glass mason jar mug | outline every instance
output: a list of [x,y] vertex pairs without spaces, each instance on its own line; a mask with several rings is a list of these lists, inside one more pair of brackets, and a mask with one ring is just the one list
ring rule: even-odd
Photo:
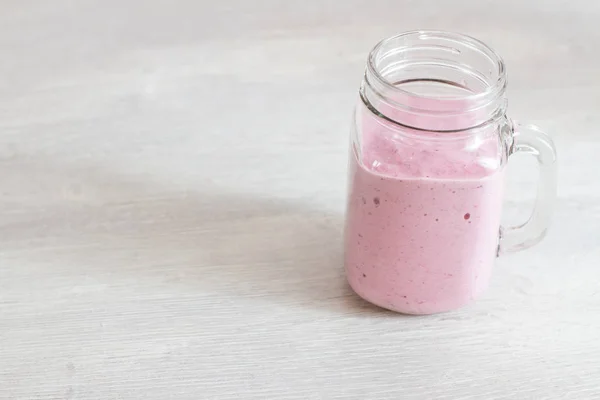
[[[351,137],[348,203],[345,232],[345,267],[348,280],[355,292],[368,301],[385,308],[409,314],[428,314],[456,309],[472,301],[487,287],[494,261],[498,254],[527,248],[541,240],[547,230],[556,194],[556,153],[551,139],[535,127],[517,124],[506,117],[506,74],[502,58],[482,42],[460,34],[432,31],[414,31],[383,40],[370,53],[355,112]],[[505,166],[510,155],[519,152],[531,154],[538,160],[540,171],[536,204],[530,219],[520,226],[505,228],[500,226]]]

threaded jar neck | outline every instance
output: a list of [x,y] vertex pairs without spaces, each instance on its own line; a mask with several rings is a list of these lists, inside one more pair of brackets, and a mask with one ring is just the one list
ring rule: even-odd
[[504,64],[500,56],[485,44],[466,35],[437,31],[414,31],[401,34],[384,40],[377,44],[370,53],[360,94],[362,100],[370,111],[392,123],[416,130],[438,132],[460,132],[485,125],[504,116],[506,105],[505,95],[506,85],[506,74]]

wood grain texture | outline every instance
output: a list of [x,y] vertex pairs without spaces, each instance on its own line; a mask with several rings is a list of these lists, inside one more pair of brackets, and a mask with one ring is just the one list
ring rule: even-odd
[[[597,161],[600,150],[600,52],[600,3],[592,1],[419,2],[366,0],[291,2],[276,1],[110,0],[7,0],[0,4],[0,139],[0,399],[460,399],[600,399],[600,172]],[[380,38],[417,27],[462,31],[486,41],[504,55],[508,67],[511,116],[537,123],[553,133],[560,155],[559,198],[554,227],[547,239],[534,249],[500,259],[488,294],[466,310],[430,317],[406,317],[376,309],[356,298],[346,286],[341,269],[341,235],[344,209],[347,135],[350,115],[368,50]],[[527,158],[511,162],[505,217],[513,222],[525,216],[534,193],[535,170]]]

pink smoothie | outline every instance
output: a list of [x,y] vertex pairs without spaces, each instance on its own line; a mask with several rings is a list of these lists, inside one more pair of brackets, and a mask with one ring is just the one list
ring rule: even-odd
[[345,265],[348,281],[357,294],[376,305],[403,313],[426,314],[446,311],[458,308],[472,301],[487,287],[498,244],[503,183],[503,171],[500,162],[498,136],[492,133],[454,141],[416,140],[395,133],[383,124],[370,122],[364,125],[360,144],[355,144],[350,153],[350,184],[346,226]]

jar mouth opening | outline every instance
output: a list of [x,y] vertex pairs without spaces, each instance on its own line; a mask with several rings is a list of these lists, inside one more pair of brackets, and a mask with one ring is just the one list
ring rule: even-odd
[[369,54],[366,71],[360,93],[364,103],[372,112],[397,125],[422,131],[445,132],[458,132],[486,125],[502,117],[506,109],[505,93],[506,85],[506,72],[503,60],[496,52],[482,42],[469,36],[453,32],[420,30],[400,34],[383,40],[377,44]]
[[[470,36],[458,33],[434,30],[419,30],[402,33],[382,40],[369,53],[366,72],[384,89],[394,94],[416,99],[442,101],[450,103],[459,101],[463,104],[472,104],[474,109],[484,103],[488,103],[503,94],[506,86],[506,73],[504,61],[497,52],[481,41]],[[415,65],[421,69],[430,68],[432,74],[420,75],[416,70]],[[436,68],[446,67],[447,71],[438,76],[432,71]],[[452,75],[456,79],[448,78],[448,74]],[[465,78],[460,78],[461,73]]]

